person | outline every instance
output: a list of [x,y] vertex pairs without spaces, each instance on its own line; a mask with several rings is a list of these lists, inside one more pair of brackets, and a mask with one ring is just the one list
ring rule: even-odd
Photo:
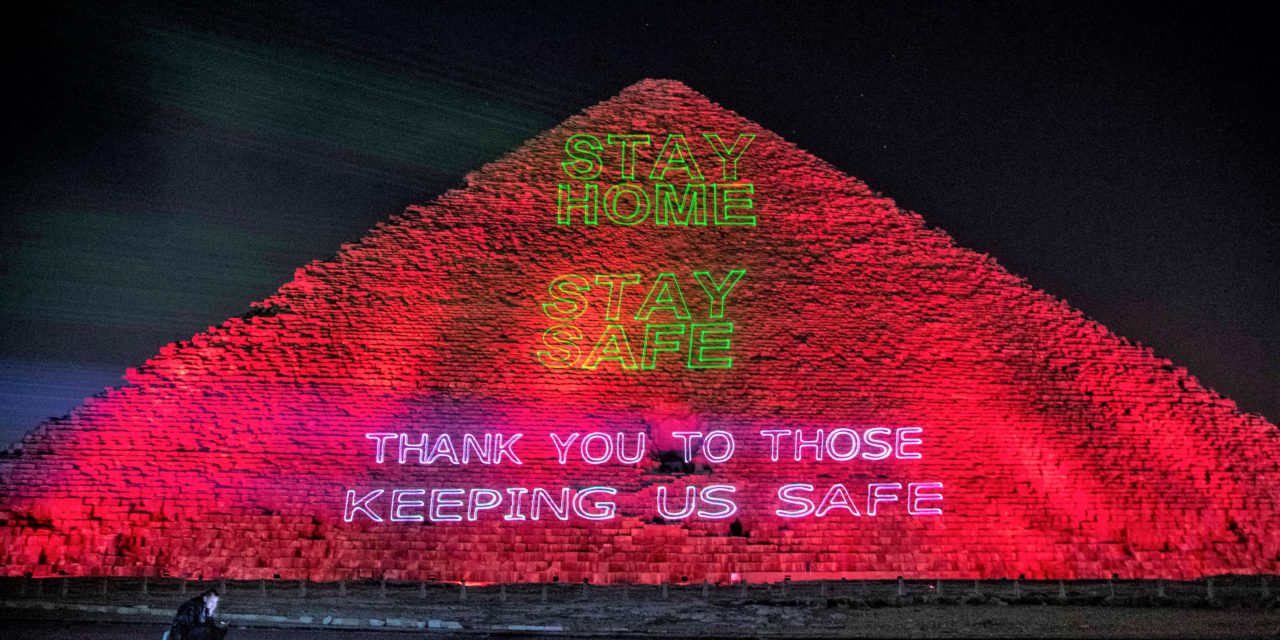
[[208,589],[199,595],[186,601],[178,608],[167,636],[167,640],[220,640],[226,636],[226,628],[216,623],[214,619],[219,601],[219,595],[216,589]]

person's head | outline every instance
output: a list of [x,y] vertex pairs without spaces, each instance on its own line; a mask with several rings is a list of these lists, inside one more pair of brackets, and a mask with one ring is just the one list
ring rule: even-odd
[[219,595],[216,589],[208,589],[201,594],[201,597],[206,607],[210,612],[216,609],[219,599]]

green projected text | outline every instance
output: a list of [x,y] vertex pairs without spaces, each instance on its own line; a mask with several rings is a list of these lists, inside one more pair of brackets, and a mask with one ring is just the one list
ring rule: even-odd
[[[745,274],[745,269],[732,269],[725,272],[695,271],[683,286],[675,271],[661,271],[646,284],[641,273],[562,274],[549,281],[541,312],[552,324],[542,334],[543,349],[536,352],[538,362],[553,369],[617,367],[623,370],[652,370],[667,362],[677,362],[689,369],[726,369],[732,367],[731,342],[734,325],[725,315],[731,293]],[[590,332],[584,331],[584,325],[593,327]]]
[[754,134],[741,133],[729,141],[717,133],[705,133],[691,138],[681,133],[668,133],[659,148],[650,134],[609,134],[602,136],[580,133],[569,136],[565,144],[565,159],[561,164],[562,173],[572,181],[558,184],[556,222],[561,225],[579,224],[596,225],[603,219],[616,225],[633,226],[651,219],[657,226],[755,226],[754,201],[754,183],[739,180],[739,162],[755,138]]

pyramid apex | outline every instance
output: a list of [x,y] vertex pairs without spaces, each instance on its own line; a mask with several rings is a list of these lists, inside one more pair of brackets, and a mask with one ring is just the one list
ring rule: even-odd
[[675,79],[655,78],[644,78],[624,88],[621,94],[628,94],[637,92],[676,95],[694,95],[706,98],[683,82]]

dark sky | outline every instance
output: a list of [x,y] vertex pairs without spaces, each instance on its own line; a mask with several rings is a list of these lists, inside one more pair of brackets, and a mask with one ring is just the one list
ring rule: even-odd
[[1083,3],[721,3],[529,3],[276,4],[271,8],[234,0],[197,7],[135,2],[55,5],[4,19],[6,107],[0,229],[0,444],[11,443],[47,416],[62,415],[170,342],[188,338],[268,295],[310,259],[325,258],[407,204],[429,201],[479,165],[644,76],[675,78],[871,184],[940,228],[1130,339],[1149,345],[1250,411],[1280,420],[1280,256],[1280,99],[1270,18],[1214,5]]

